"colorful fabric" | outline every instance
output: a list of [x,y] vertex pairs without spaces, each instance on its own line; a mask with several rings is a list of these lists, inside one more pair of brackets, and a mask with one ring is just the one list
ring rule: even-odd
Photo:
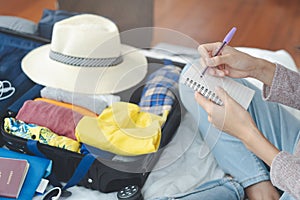
[[131,103],[121,102],[117,102],[103,111],[97,118],[93,117],[83,117],[79,122],[76,128],[76,136],[78,141],[103,150],[120,155],[131,156],[146,154],[156,152],[159,148],[161,137],[161,127],[165,122],[169,111],[164,112],[162,117],[151,113],[143,112],[140,110],[139,106]]
[[74,105],[67,103],[62,102],[50,99],[44,98],[37,98],[33,100],[36,101],[41,101],[49,103],[55,105],[70,109],[79,113],[85,116],[97,117],[96,113],[93,112],[89,110],[79,106]]
[[53,132],[49,129],[45,127],[40,126],[33,124],[28,124],[24,122],[11,117],[9,118],[5,118],[4,121],[4,129],[6,132],[19,137],[26,139],[31,139],[39,141],[41,143],[57,147],[71,151],[78,152],[79,152],[80,148],[80,143],[76,141],[63,136],[60,136]]
[[171,109],[178,90],[178,82],[181,70],[181,68],[171,65],[167,65],[169,66],[165,66],[151,74],[148,78],[145,86],[142,93],[141,98],[139,105],[142,111],[144,111],[160,115],[165,111],[170,111]]
[[16,119],[23,121],[26,123],[34,124],[48,128],[52,131],[58,134],[58,135],[65,136],[74,140],[76,140],[75,133],[75,129],[76,125],[83,116],[79,113],[66,108],[48,103],[47,102],[39,101],[27,100],[17,114]]

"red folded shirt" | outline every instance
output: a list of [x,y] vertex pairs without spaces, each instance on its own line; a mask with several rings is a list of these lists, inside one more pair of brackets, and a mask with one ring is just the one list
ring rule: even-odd
[[79,113],[70,109],[59,106],[45,102],[41,101],[37,101],[28,100],[24,104],[19,111],[15,119],[21,120],[27,123],[30,123],[46,127],[59,135],[64,136],[76,140],[75,134],[75,130],[76,126],[79,121],[83,116]]

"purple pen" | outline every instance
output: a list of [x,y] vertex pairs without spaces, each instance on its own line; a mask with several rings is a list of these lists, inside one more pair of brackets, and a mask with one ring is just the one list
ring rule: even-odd
[[[237,27],[233,27],[227,34],[224,39],[222,44],[217,51],[213,56],[214,57],[218,55],[219,55],[219,54],[226,44],[228,44],[231,40],[237,29],[235,28]],[[204,76],[204,75],[208,68],[208,66],[206,66],[202,73],[200,74],[202,74],[201,77]]]

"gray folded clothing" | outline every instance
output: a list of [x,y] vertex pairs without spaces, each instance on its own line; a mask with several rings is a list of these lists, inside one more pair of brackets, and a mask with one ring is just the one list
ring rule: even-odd
[[83,107],[98,114],[102,113],[102,112],[106,107],[111,105],[112,103],[120,101],[120,97],[115,95],[105,94],[107,95],[93,95],[78,93],[71,92],[60,89],[48,87],[44,87],[41,91],[41,97],[71,104]]

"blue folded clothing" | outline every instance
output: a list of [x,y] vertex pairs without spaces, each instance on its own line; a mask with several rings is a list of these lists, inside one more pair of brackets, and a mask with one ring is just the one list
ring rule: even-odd
[[[24,56],[30,51],[35,48],[43,44],[42,42],[38,42],[26,39],[5,33],[0,32],[0,37],[0,81],[8,81],[15,90],[13,94],[7,98],[3,98],[0,101],[0,114],[1,116],[5,115],[5,112],[8,106],[9,106],[21,97],[24,93],[36,84],[28,78],[23,72],[21,68],[21,61]],[[8,94],[2,94],[5,96]]]
[[141,110],[159,115],[163,113],[166,110],[171,110],[174,100],[178,92],[178,83],[180,75],[181,68],[177,67],[173,65],[168,65],[159,69],[151,74],[148,78],[145,86],[143,90],[139,104]]

